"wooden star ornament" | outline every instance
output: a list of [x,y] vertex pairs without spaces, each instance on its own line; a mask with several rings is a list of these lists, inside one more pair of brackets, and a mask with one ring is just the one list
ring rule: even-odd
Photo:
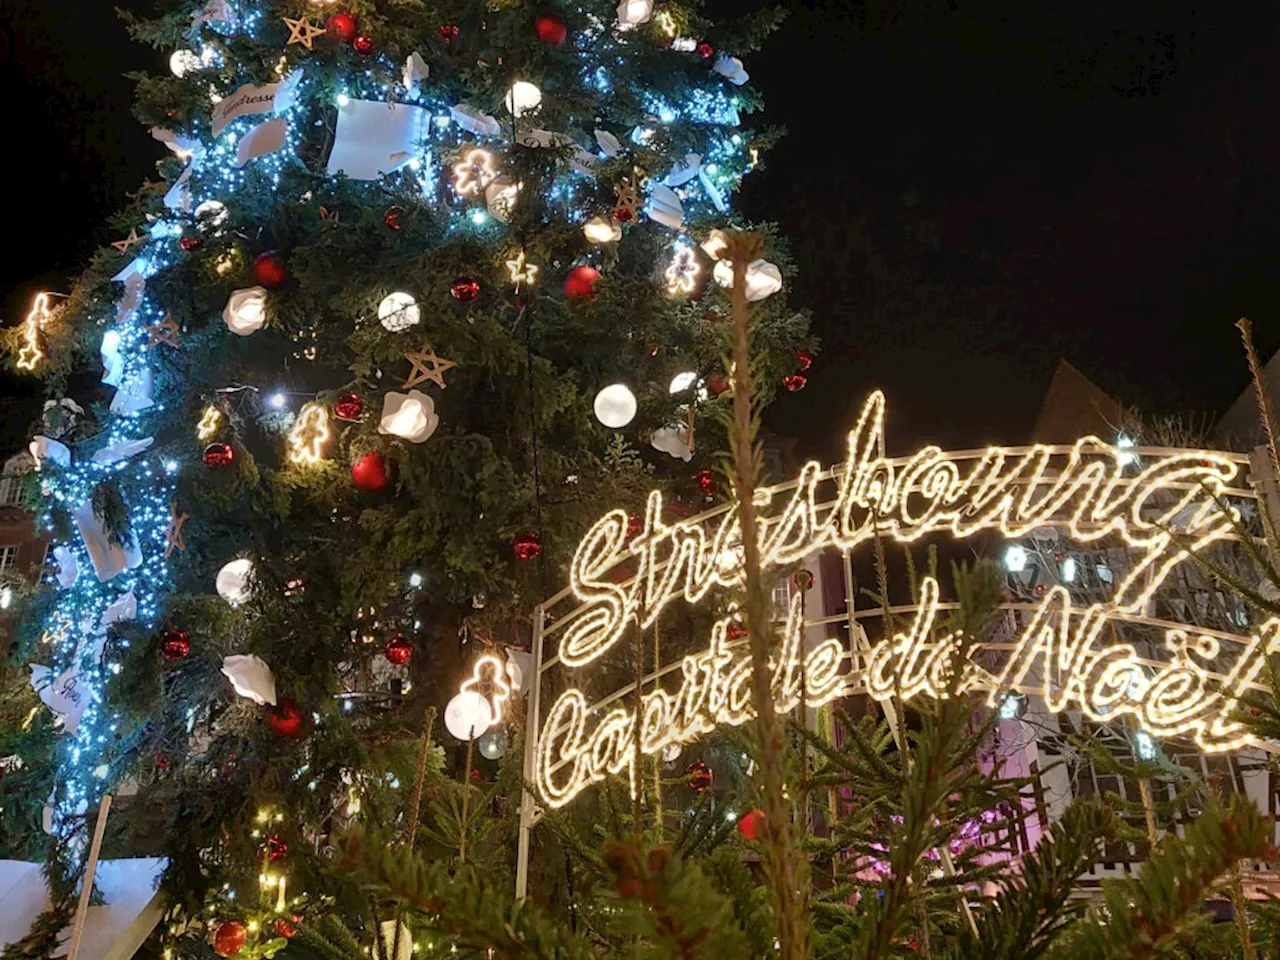
[[157,324],[143,327],[149,338],[144,350],[160,344],[166,344],[176,349],[180,348],[179,339],[180,329],[177,324],[168,314]]
[[171,519],[166,534],[166,546],[163,558],[168,559],[175,548],[180,551],[185,552],[185,539],[181,529],[189,517],[186,513],[180,515],[177,510],[176,501],[172,501],[170,505],[171,509]]
[[408,389],[429,380],[434,381],[442,390],[446,386],[443,375],[448,370],[456,366],[455,362],[438,357],[430,347],[425,345],[419,352],[408,352],[403,354],[413,367],[408,379],[403,383],[403,388]]
[[326,32],[324,28],[318,27],[305,18],[293,19],[287,17],[282,19],[291,32],[286,45],[300,44],[309,50],[313,49],[313,42],[317,36],[322,36]]
[[111,242],[111,246],[119,253],[125,253],[129,248],[142,242],[135,228],[133,228],[127,237],[121,240]]

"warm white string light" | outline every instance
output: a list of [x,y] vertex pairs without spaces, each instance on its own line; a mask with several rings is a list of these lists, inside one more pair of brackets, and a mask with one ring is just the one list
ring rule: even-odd
[[[1252,638],[1236,638],[1243,648],[1225,679],[1208,669],[1220,651],[1217,638],[1169,630],[1165,642],[1173,658],[1150,672],[1131,644],[1099,644],[1105,623],[1137,614],[1178,564],[1206,546],[1230,536],[1238,513],[1221,500],[1239,471],[1239,456],[1213,451],[1185,451],[1144,457],[1144,469],[1129,477],[1127,452],[1093,437],[1083,438],[1065,450],[1042,445],[950,455],[932,446],[899,460],[884,457],[884,396],[871,394],[849,438],[849,459],[828,472],[815,462],[806,464],[781,510],[760,518],[759,542],[762,568],[786,567],[827,546],[846,552],[879,534],[906,544],[941,530],[962,538],[993,529],[1012,539],[1050,523],[1081,543],[1116,534],[1138,557],[1109,602],[1073,610],[1065,588],[1049,590],[996,676],[956,656],[964,636],[934,629],[940,594],[936,580],[925,578],[913,627],[880,643],[868,653],[864,671],[840,674],[846,652],[838,640],[824,640],[804,655],[807,703],[817,705],[862,686],[874,698],[946,697],[952,691],[990,690],[990,704],[1036,675],[1050,711],[1078,708],[1099,721],[1130,713],[1154,736],[1191,735],[1206,752],[1238,749],[1249,737],[1230,715],[1270,654],[1280,652],[1280,620],[1267,621]],[[570,590],[584,604],[567,624],[557,651],[564,667],[580,670],[608,652],[632,621],[646,629],[678,597],[697,604],[713,587],[736,588],[744,578],[741,563],[721,561],[742,543],[736,508],[728,507],[716,518],[664,524],[662,495],[653,491],[640,534],[628,539],[629,517],[622,509],[606,514],[582,537],[570,567]],[[548,805],[561,806],[592,783],[625,770],[634,780],[638,757],[689,741],[723,724],[741,724],[751,717],[750,662],[727,649],[724,620],[714,627],[709,648],[681,661],[682,685],[674,694],[655,687],[644,695],[638,739],[632,709],[621,706],[601,715],[588,733],[587,718],[597,712],[577,686],[564,691],[547,714],[537,743],[535,775]],[[771,665],[778,712],[798,706],[802,629],[797,597],[783,633],[783,651]],[[612,573],[623,562],[636,567],[629,581],[615,583]],[[760,508],[772,506],[779,487],[756,491]],[[822,484],[835,484],[834,498],[822,500]]]
[[222,418],[221,412],[214,405],[208,405],[203,412],[201,419],[197,425],[197,437],[203,441],[208,440],[215,435],[220,425]]
[[453,166],[455,191],[461,196],[474,195],[485,189],[497,176],[492,153],[481,148],[476,148],[469,151],[460,162]]
[[21,370],[33,371],[45,355],[39,346],[39,332],[48,321],[51,314],[50,303],[51,294],[47,292],[40,292],[36,296],[24,322],[23,333],[23,345],[20,349],[16,366]]
[[322,458],[322,447],[331,434],[328,425],[328,409],[319,403],[308,403],[302,408],[295,424],[288,435],[290,449],[289,458],[291,462],[302,464],[315,464]]

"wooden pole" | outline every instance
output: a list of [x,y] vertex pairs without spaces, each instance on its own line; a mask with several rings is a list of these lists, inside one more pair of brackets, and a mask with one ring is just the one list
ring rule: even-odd
[[82,882],[82,886],[73,925],[67,960],[76,960],[80,945],[92,891],[106,823],[112,800],[111,794],[103,794]]

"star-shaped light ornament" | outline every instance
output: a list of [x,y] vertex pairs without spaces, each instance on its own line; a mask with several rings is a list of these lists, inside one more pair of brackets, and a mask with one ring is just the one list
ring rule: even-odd
[[222,417],[217,407],[210,405],[205,408],[201,419],[197,425],[197,435],[200,440],[208,440],[216,433],[220,425]]
[[41,359],[45,356],[40,347],[39,338],[40,330],[44,328],[51,315],[49,292],[40,292],[35,298],[23,325],[23,345],[20,349],[16,365],[20,369],[30,371],[34,370]]
[[125,253],[129,248],[142,242],[142,238],[139,237],[136,228],[133,228],[127,237],[121,240],[111,242],[111,245],[118,253]]
[[144,349],[149,349],[154,346],[166,344],[179,349],[179,336],[180,330],[177,324],[167,313],[159,323],[144,327],[149,339]]
[[291,462],[303,464],[315,464],[322,458],[321,448],[330,435],[327,407],[317,403],[308,403],[302,409],[297,420],[288,437],[290,448],[289,458]]
[[176,501],[172,501],[170,505],[171,511],[171,518],[166,534],[166,546],[163,557],[168,560],[175,548],[181,552],[185,552],[185,539],[181,529],[189,517],[188,513],[179,514],[177,510]]
[[412,370],[408,378],[402,388],[409,389],[430,379],[442,389],[446,388],[443,374],[456,366],[455,362],[438,357],[431,347],[425,345],[419,352],[408,352],[403,355],[412,364]]
[[469,151],[460,162],[453,166],[455,191],[461,196],[474,195],[485,189],[495,178],[497,174],[492,154],[482,148],[476,148]]
[[300,44],[309,50],[313,49],[313,43],[316,38],[325,34],[326,30],[322,27],[317,27],[305,18],[293,19],[285,17],[283,21],[290,31],[290,36],[286,45]]
[[522,284],[532,286],[536,281],[538,270],[537,265],[527,263],[524,251],[522,249],[515,258],[505,261],[511,279],[518,291]]
[[319,206],[319,213],[322,220],[334,223],[338,223],[340,219],[340,215],[337,209],[330,209],[324,206]]

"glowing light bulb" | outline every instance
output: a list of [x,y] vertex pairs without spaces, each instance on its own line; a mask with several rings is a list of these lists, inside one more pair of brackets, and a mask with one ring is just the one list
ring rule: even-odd
[[612,429],[618,429],[624,427],[634,419],[637,411],[637,401],[631,390],[625,384],[617,383],[604,388],[597,394],[593,405],[595,415],[601,424]]
[[507,108],[514,116],[519,117],[535,110],[540,104],[542,100],[542,92],[536,85],[522,80],[513,83],[506,97],[505,101]]
[[1007,571],[1012,572],[1021,572],[1026,568],[1028,559],[1026,549],[1017,544],[1012,544],[1006,550],[1004,556],[1004,565]]
[[280,409],[284,407],[286,403],[286,396],[281,392],[276,392],[271,395],[268,400],[268,404],[273,408]]

